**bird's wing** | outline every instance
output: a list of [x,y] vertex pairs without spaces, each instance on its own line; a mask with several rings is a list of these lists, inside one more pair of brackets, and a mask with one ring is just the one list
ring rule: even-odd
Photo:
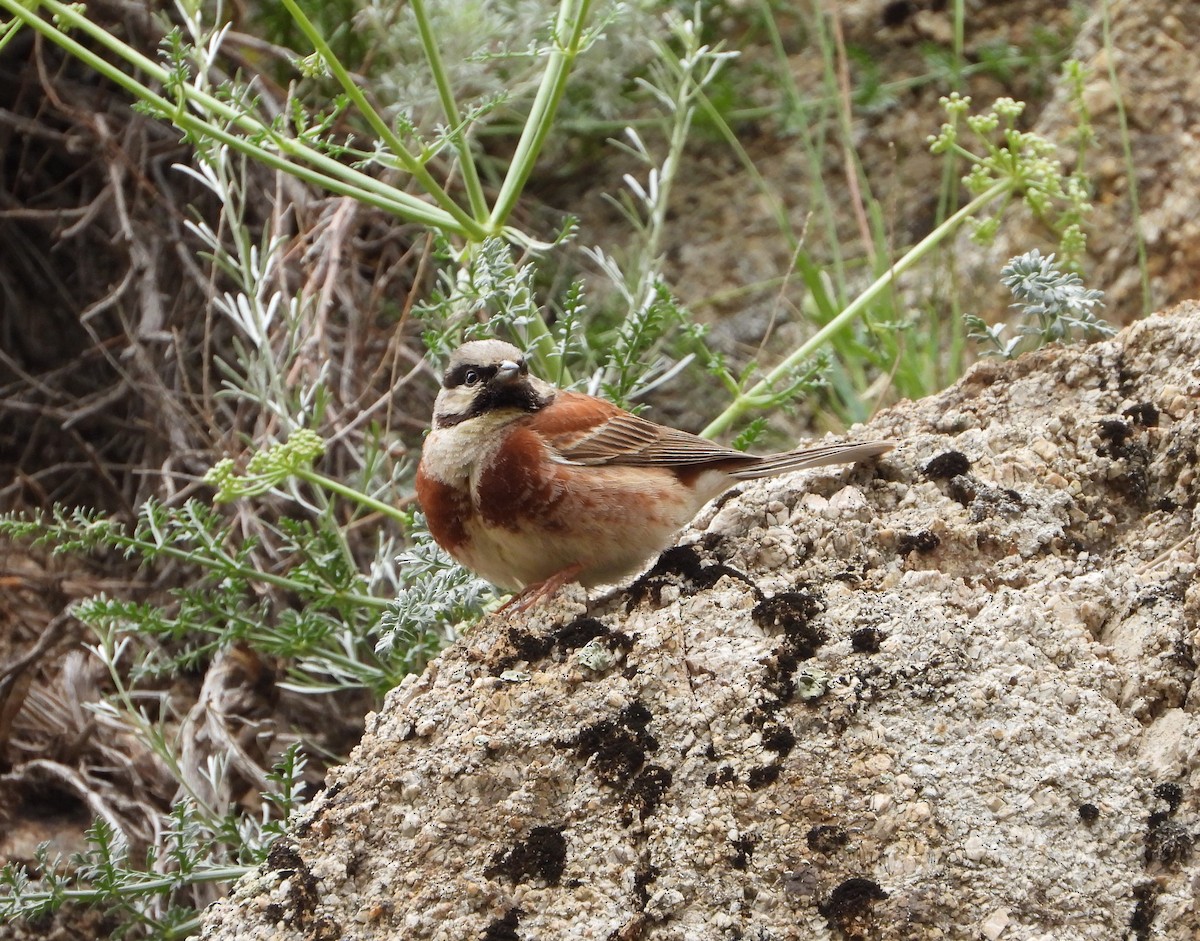
[[698,436],[654,423],[592,396],[570,392],[558,392],[551,406],[532,414],[528,427],[543,439],[558,461],[580,465],[604,465],[694,467],[706,465],[726,471],[735,479],[746,480],[814,467],[865,460],[891,450],[895,444],[889,441],[845,442],[766,455],[752,455],[716,444]]
[[597,398],[579,393],[559,392],[551,406],[534,413],[529,422],[529,428],[539,434],[561,461],[582,465],[681,466],[731,461],[736,465],[755,463],[758,458],[718,445],[692,434],[663,426],[635,415]]

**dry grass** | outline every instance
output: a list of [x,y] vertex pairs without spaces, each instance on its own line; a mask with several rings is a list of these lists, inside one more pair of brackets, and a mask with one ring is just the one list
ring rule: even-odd
[[[24,33],[0,59],[0,511],[41,509],[56,504],[94,507],[128,520],[149,496],[173,505],[206,492],[199,478],[219,457],[238,457],[277,430],[272,412],[221,394],[221,362],[236,363],[234,327],[214,313],[211,298],[229,286],[197,253],[199,244],[184,222],[201,217],[217,228],[220,208],[210,193],[172,167],[191,158],[177,131],[131,110],[126,98],[59,52]],[[286,745],[301,736],[325,750],[325,760],[311,760],[307,776],[317,785],[327,762],[345,753],[358,737],[370,697],[361,691],[321,702],[277,687],[277,664],[242,647],[224,651],[196,675],[166,678],[139,702],[180,744],[180,769],[169,769],[125,724],[90,708],[113,689],[105,668],[81,646],[91,638],[69,615],[70,604],[102,591],[121,597],[163,601],[191,575],[170,563],[143,573],[125,558],[51,559],[41,552],[0,544],[0,795],[0,857],[25,861],[45,838],[67,853],[82,848],[82,832],[98,816],[128,837],[135,859],[161,837],[163,815],[184,787],[222,807],[256,803],[272,762]],[[306,332],[286,378],[293,385],[324,371],[327,401],[318,430],[329,445],[321,470],[344,481],[359,473],[366,436],[378,433],[394,446],[396,463],[408,461],[426,423],[432,388],[407,319],[414,287],[428,278],[430,246],[424,234],[350,201],[316,197],[294,181],[248,166],[249,228],[256,238],[264,226],[290,238],[280,285],[310,304]],[[261,539],[258,565],[276,565],[269,528],[275,508],[233,509],[240,534]],[[138,5],[97,4],[148,52],[160,38]],[[351,533],[352,547],[364,560],[373,557],[378,520]],[[230,759],[221,794],[213,794],[204,770],[214,754]]]

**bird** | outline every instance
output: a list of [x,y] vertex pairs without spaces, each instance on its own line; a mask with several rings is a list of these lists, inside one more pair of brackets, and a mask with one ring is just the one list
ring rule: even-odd
[[434,405],[430,431],[424,441],[416,475],[416,495],[433,539],[460,564],[503,590],[519,593],[504,606],[526,610],[574,581],[586,588],[612,584],[638,571],[673,542],[677,534],[710,501],[738,483],[806,468],[865,460],[892,450],[892,441],[851,442],[765,455],[751,455],[651,421],[590,394],[560,389],[530,373],[526,357],[516,346],[496,338],[465,342],[450,355]]

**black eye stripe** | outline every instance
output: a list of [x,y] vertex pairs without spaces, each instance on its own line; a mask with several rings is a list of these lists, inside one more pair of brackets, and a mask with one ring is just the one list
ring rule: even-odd
[[497,372],[497,365],[485,366],[469,364],[460,364],[446,372],[443,381],[443,387],[448,388],[456,387],[466,383],[468,374],[475,373],[480,380],[486,381],[491,379]]
[[[535,412],[547,406],[554,398],[553,392],[539,393],[530,382],[507,382],[496,385],[485,381],[476,384],[469,396],[470,400],[465,409],[457,412],[438,412],[433,421],[436,428],[450,428],[494,411],[515,410],[519,412]],[[482,377],[492,378],[498,371],[498,367],[483,367],[467,365],[455,368],[447,373],[445,382],[447,388],[464,384],[466,372],[478,371]]]

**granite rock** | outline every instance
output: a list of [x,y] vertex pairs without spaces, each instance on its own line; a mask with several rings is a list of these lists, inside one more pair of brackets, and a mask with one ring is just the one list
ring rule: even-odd
[[902,446],[879,462],[758,482],[708,508],[648,575],[600,599],[575,589],[520,618],[491,617],[391,693],[354,753],[263,865],[205,914],[204,939],[648,939],[682,941],[729,939],[1193,939],[1199,930],[1200,690],[1196,680],[1200,586],[1196,579],[1200,421],[1200,304],[1186,304],[1091,346],[1042,350],[1011,363],[980,363],[946,393],[892,408],[852,435],[895,438]]

